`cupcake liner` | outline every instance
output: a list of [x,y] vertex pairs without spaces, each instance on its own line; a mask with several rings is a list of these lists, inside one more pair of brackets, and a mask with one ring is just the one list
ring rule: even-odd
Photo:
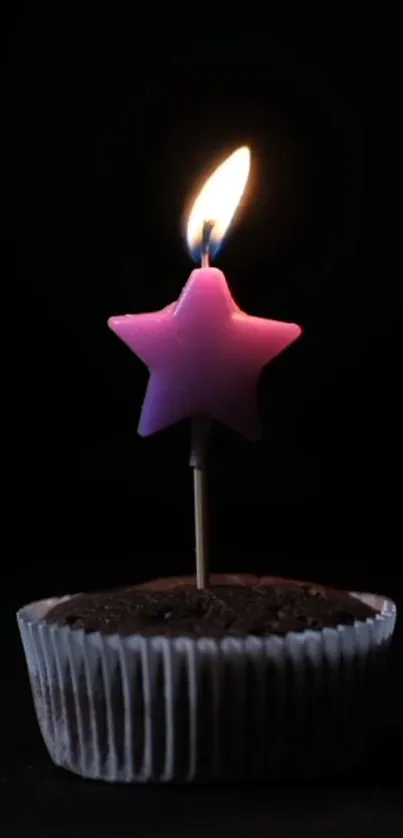
[[365,594],[353,594],[379,610],[375,617],[349,626],[291,633],[283,637],[178,638],[106,635],[70,629],[45,622],[42,617],[61,599],[44,600],[24,607],[17,614],[39,726],[53,763],[88,778],[114,782],[181,782],[294,776],[349,764],[359,755],[369,733],[382,721],[382,698],[387,692],[386,651],[395,626],[396,606],[386,598]]

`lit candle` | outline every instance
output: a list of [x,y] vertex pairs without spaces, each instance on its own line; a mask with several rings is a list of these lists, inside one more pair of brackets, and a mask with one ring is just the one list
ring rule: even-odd
[[233,299],[223,273],[210,265],[210,260],[220,245],[241,199],[249,174],[251,153],[245,146],[234,152],[208,179],[195,201],[188,220],[187,239],[191,254],[199,254],[203,266],[192,272],[177,301],[158,312],[111,317],[108,322],[110,327],[149,368],[150,377],[139,424],[139,435],[148,436],[185,418],[192,418],[194,430],[191,463],[194,469],[197,556],[204,554],[204,560],[199,562],[198,583],[203,588],[206,583],[206,565],[204,481],[204,463],[206,443],[206,421],[215,419],[253,440],[261,437],[257,392],[258,380],[263,367],[300,336],[302,330],[298,325],[251,316],[241,311]]

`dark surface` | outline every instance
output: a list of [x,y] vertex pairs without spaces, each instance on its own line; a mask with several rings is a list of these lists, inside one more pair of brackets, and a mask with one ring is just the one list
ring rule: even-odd
[[1,836],[23,836],[24,825],[29,825],[29,835],[74,838],[99,835],[111,838],[161,836],[176,838],[180,833],[192,838],[203,836],[253,836],[258,838],[305,835],[305,830],[316,836],[346,836],[354,838],[383,838],[387,835],[395,838],[403,833],[403,813],[401,755],[402,741],[393,734],[393,742],[378,742],[365,766],[359,771],[342,779],[320,780],[305,787],[302,778],[299,787],[246,788],[228,787],[218,789],[194,788],[111,787],[80,780],[53,766],[41,743],[33,740],[30,748],[24,748],[20,740],[12,754],[2,752],[8,766],[0,770]]
[[[403,808],[401,788],[392,785],[387,789],[368,784],[365,779],[350,780],[351,786],[334,783],[314,788],[246,789],[228,788],[209,791],[204,789],[106,787],[84,782],[54,769],[44,755],[14,772],[8,772],[6,789],[8,794],[13,783],[18,785],[19,803],[14,802],[14,812],[1,835],[22,838],[24,825],[29,825],[29,835],[71,838],[106,836],[110,838],[164,838],[178,838],[179,834],[191,838],[231,836],[235,838],[268,838],[298,838],[302,835],[359,838],[399,838],[403,828]],[[8,796],[7,811],[12,807]]]
[[179,636],[210,637],[281,634],[291,631],[300,631],[348,624],[374,616],[374,611],[368,606],[345,593],[304,584],[265,584],[264,577],[252,587],[242,583],[242,575],[238,577],[240,584],[213,585],[207,590],[198,591],[194,586],[181,584],[161,590],[149,588],[141,590],[133,586],[112,591],[78,595],[69,601],[58,604],[46,616],[47,621],[87,631],[101,631],[107,633]]

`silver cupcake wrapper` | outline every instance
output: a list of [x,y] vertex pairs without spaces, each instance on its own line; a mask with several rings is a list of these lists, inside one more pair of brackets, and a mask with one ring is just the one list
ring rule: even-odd
[[376,617],[353,625],[288,634],[284,637],[201,639],[110,635],[84,632],[43,622],[43,617],[60,599],[43,600],[24,607],[17,614],[39,725],[53,763],[87,778],[115,782],[180,782],[262,778],[306,774],[353,762],[373,728],[382,720],[382,699],[388,691],[385,655],[396,622],[396,606],[386,598],[365,594],[353,594],[379,610]]

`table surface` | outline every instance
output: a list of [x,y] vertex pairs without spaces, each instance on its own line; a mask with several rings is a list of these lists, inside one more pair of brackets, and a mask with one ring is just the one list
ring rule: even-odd
[[[2,838],[46,836],[61,838],[80,838],[84,836],[119,838],[133,837],[196,838],[203,836],[270,838],[306,835],[330,838],[336,836],[346,838],[382,838],[403,835],[403,686],[401,682],[401,651],[403,647],[402,626],[397,633],[391,656],[391,666],[396,688],[391,692],[390,717],[383,735],[370,743],[369,759],[353,774],[329,779],[323,778],[305,787],[302,779],[299,788],[287,786],[250,788],[225,787],[205,788],[200,787],[114,786],[85,781],[53,766],[42,743],[33,710],[30,692],[18,635],[14,628],[14,618],[8,625],[9,642],[3,653],[13,677],[5,682],[12,687],[2,691],[0,722],[0,834]],[[1,608],[0,623],[6,617]]]
[[53,767],[43,749],[39,749],[31,758],[18,756],[0,776],[0,835],[23,837],[29,825],[29,836],[58,836],[62,838],[79,838],[83,835],[115,838],[161,836],[168,838],[210,836],[253,836],[257,838],[310,835],[330,838],[341,835],[362,838],[403,835],[403,776],[395,768],[382,777],[384,766],[375,772],[375,781],[371,782],[358,776],[319,786],[303,788],[218,788],[116,787],[83,781]]

